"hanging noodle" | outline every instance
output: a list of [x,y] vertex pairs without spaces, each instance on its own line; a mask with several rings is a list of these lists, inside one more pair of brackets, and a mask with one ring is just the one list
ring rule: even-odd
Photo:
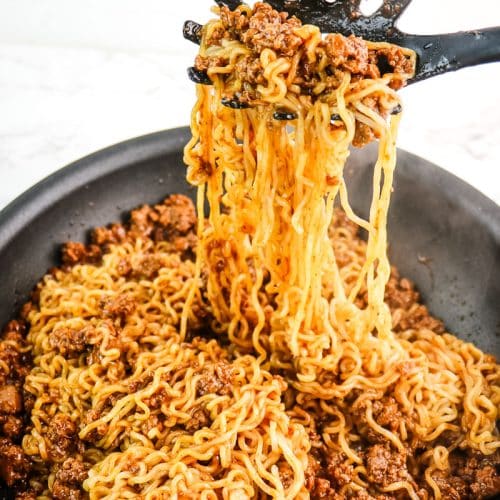
[[[412,286],[390,266],[387,256],[387,217],[396,158],[395,141],[401,106],[396,92],[414,72],[415,53],[398,47],[335,35],[322,37],[318,29],[259,4],[219,10],[219,18],[204,26],[196,69],[207,72],[213,86],[197,85],[197,101],[192,114],[192,138],[185,150],[189,181],[198,187],[197,218],[190,200],[177,194],[161,204],[133,211],[129,224],[96,229],[91,246],[69,242],[63,251],[63,266],[44,277],[19,319],[8,324],[0,344],[0,374],[24,394],[24,405],[30,416],[29,425],[8,437],[21,406],[4,415],[1,403],[0,471],[8,483],[27,498],[154,499],[320,499],[481,498],[500,492],[500,438],[496,423],[500,404],[500,368],[493,357],[447,333],[441,322],[431,317]],[[343,170],[351,145],[362,145],[375,139],[379,141],[368,220],[358,217],[350,206]],[[204,216],[205,200],[211,210]]]

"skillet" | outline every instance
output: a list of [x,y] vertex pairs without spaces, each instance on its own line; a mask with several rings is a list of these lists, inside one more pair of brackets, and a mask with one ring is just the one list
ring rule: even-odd
[[[500,207],[464,182],[418,156],[399,150],[389,221],[390,262],[398,267],[401,273],[415,282],[431,312],[444,321],[448,330],[500,358]],[[127,212],[144,203],[155,203],[172,193],[184,193],[194,197],[195,190],[186,183],[181,151],[189,136],[189,129],[184,127],[153,133],[117,144],[76,161],[37,184],[14,201],[0,213],[0,328],[13,318],[28,297],[30,291],[48,269],[59,264],[59,250],[61,243],[69,240],[84,241],[91,228],[119,220]],[[355,210],[366,216],[370,201],[372,165],[376,157],[376,146],[372,145],[353,152],[345,169],[351,203]],[[9,498],[9,493],[0,487],[0,498]]]

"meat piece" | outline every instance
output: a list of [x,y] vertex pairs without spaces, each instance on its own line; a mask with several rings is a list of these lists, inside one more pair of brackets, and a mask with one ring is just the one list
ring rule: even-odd
[[379,60],[384,59],[392,69],[392,72],[397,73],[408,74],[412,74],[413,70],[413,65],[411,61],[406,57],[401,48],[395,45],[389,45],[389,46],[377,49],[377,56]]
[[157,255],[152,254],[150,255],[144,255],[133,269],[133,277],[137,279],[146,279],[150,280],[157,276],[158,272],[162,267],[163,265],[161,257]]
[[396,332],[412,329],[418,330],[421,329],[428,329],[436,333],[445,333],[445,328],[443,322],[440,320],[431,316],[426,306],[419,304],[415,304],[411,309],[404,314],[394,328]]
[[117,268],[117,272],[118,272],[120,276],[127,276],[131,273],[132,269],[131,263],[130,263],[129,259],[125,258],[121,258],[118,263]]
[[0,438],[0,476],[9,487],[13,487],[16,483],[26,481],[26,480],[31,469],[31,462],[20,446],[13,444],[8,438]]
[[36,492],[32,490],[29,490],[21,492],[16,492],[15,500],[36,500],[37,496]]
[[53,459],[59,461],[70,454],[75,448],[78,442],[77,435],[78,430],[76,425],[69,416],[60,413],[55,415],[49,424],[46,435],[48,441],[50,454]]
[[325,51],[331,62],[331,66],[359,75],[366,75],[370,72],[370,76],[375,77],[377,72],[376,69],[370,66],[369,52],[367,44],[363,39],[352,35],[348,37],[336,33],[334,34],[328,34],[325,38]]
[[135,309],[137,305],[135,299],[131,295],[127,294],[117,294],[117,295],[108,297],[104,297],[100,302],[100,306],[103,311],[104,315],[114,318],[124,318],[132,313]]
[[[108,429],[108,424],[104,423],[95,427],[83,438],[83,441],[90,443],[95,444],[105,435]],[[85,425],[92,423],[100,419],[102,415],[100,411],[95,409],[91,409],[85,413],[84,421]]]
[[[183,257],[189,256],[196,242],[195,230],[196,226],[196,214],[194,206],[191,200],[183,195],[176,194],[168,197],[161,203],[153,206],[144,205],[132,211],[130,215],[130,221],[125,225],[117,223],[113,224],[108,227],[95,228],[92,234],[92,241],[101,248],[101,251],[105,251],[106,245],[122,243],[126,241],[134,241],[138,239],[152,239],[156,242],[163,241],[167,243],[167,251],[176,251],[183,253]],[[130,262],[122,261],[119,265],[119,273],[125,277],[131,271]],[[184,255],[185,251],[189,253]]]
[[395,399],[391,396],[387,397],[383,397],[382,399],[373,401],[372,406],[373,416],[376,422],[381,426],[389,429],[394,432],[398,430],[403,419],[403,416]]
[[500,477],[498,469],[490,465],[479,469],[478,469],[475,475],[475,481],[470,485],[470,489],[475,498],[487,498],[500,495]]
[[148,418],[141,426],[141,430],[143,433],[147,435],[152,429],[157,429],[159,433],[163,431],[163,427],[164,429],[163,422],[159,417],[163,414],[157,415],[151,414]]
[[311,492],[314,490],[315,486],[316,474],[317,476],[319,469],[320,471],[321,466],[318,460],[311,455],[308,455],[308,463],[307,467],[305,471],[305,485],[307,489]]
[[372,142],[375,138],[375,134],[373,130],[367,125],[356,120],[355,133],[352,143],[354,147],[362,147]]
[[414,288],[413,284],[407,279],[400,279],[399,274],[395,268],[392,268],[391,276],[386,286],[385,295],[385,301],[391,309],[396,309],[400,308],[406,310],[413,304],[419,300],[419,293]]
[[[173,237],[181,235],[185,235],[196,230],[196,214],[194,205],[190,198],[179,194],[168,197],[162,204],[155,206],[158,214],[158,222],[163,231],[162,240],[168,241]],[[155,234],[155,240],[158,241],[160,239]]]
[[18,417],[15,417],[11,415],[10,415],[0,417],[0,422],[2,422],[2,430],[4,435],[9,437],[12,440],[16,440],[20,438],[24,428],[24,423],[22,419]]
[[442,497],[451,500],[460,500],[463,498],[469,498],[468,491],[466,482],[460,477],[450,475],[448,471],[442,471],[438,470],[432,473],[432,477],[440,489]]
[[236,63],[234,71],[236,76],[242,81],[247,82],[252,85],[264,84],[265,80],[263,74],[263,67],[260,59],[251,56],[247,56],[238,60],[238,62]]
[[49,335],[49,346],[64,356],[72,357],[77,356],[81,353],[84,352],[87,346],[87,335],[90,327],[79,329],[75,329],[67,327],[60,327],[52,331]]
[[393,267],[391,271],[391,276],[386,286],[385,293],[385,301],[388,305],[393,313],[397,312],[397,314],[393,315],[395,319],[393,327],[396,332],[404,331],[410,329],[416,329],[427,328],[436,333],[443,333],[445,330],[443,323],[430,315],[426,307],[418,303],[420,299],[420,294],[416,291],[413,283],[409,280],[405,278],[401,279],[397,270]]
[[268,4],[257,2],[254,6],[252,14],[248,16],[237,10],[232,12],[226,7],[222,7],[221,12],[221,19],[224,24],[232,35],[251,48],[254,52],[259,53],[266,48],[271,49],[285,56],[293,56],[303,43],[302,39],[294,33],[295,29],[301,26],[301,22],[297,18],[293,17],[289,18],[285,12],[279,12],[275,10]]
[[19,390],[13,385],[7,385],[0,387],[0,413],[11,415],[14,415],[20,413],[22,409],[22,397]]
[[127,232],[125,228],[122,224],[116,223],[111,225],[108,227],[99,227],[94,229],[92,233],[92,241],[99,246],[103,246],[107,244],[116,244],[124,242],[127,236]]
[[164,402],[168,401],[169,397],[163,387],[160,387],[157,391],[153,393],[150,397],[143,400],[146,405],[151,409],[159,409]]
[[385,487],[394,482],[406,480],[408,477],[408,473],[406,463],[406,455],[391,449],[389,445],[376,444],[376,445],[369,447],[366,453],[366,462],[367,476],[370,482]]
[[450,469],[448,476],[440,478],[443,488],[455,488],[460,495],[465,490],[460,490],[457,485],[461,485],[464,481],[468,487],[470,497],[479,499],[488,498],[500,494],[500,451],[490,455],[484,455],[480,452],[470,451],[466,453],[456,450],[449,455]]
[[27,328],[25,322],[21,320],[10,320],[4,328],[2,334],[2,338],[5,340],[12,340],[21,341],[25,336]]
[[55,500],[79,500],[86,497],[82,489],[82,484],[88,475],[88,466],[78,459],[67,458],[56,473],[54,482],[52,488],[52,495]]
[[[352,500],[393,500],[401,498],[402,499],[406,497],[400,496],[396,497],[391,495],[381,494],[371,495],[367,490],[363,489],[353,493],[353,494],[348,497]],[[423,497],[426,498],[428,497]]]
[[202,428],[210,425],[211,421],[209,412],[203,405],[199,405],[192,410],[191,418],[185,425],[186,431],[193,433]]
[[[30,351],[26,349],[26,342],[24,338],[25,327],[23,321],[12,321],[7,324],[0,341],[0,386],[8,386],[12,385],[21,389],[25,376],[29,373],[31,365],[31,356]],[[17,405],[16,400],[12,404]],[[7,407],[11,405],[6,403]]]
[[31,393],[23,389],[23,394],[22,392],[24,407],[25,411],[29,414],[32,410],[34,406],[36,399],[36,397]]
[[221,361],[217,363],[209,365],[203,369],[200,379],[197,384],[197,391],[200,396],[208,394],[228,395],[232,393],[233,385],[233,379],[234,375],[230,364],[225,361]]
[[88,245],[78,242],[66,242],[62,248],[62,259],[63,265],[69,266],[73,266],[77,264],[95,264],[99,263],[102,257],[102,252],[99,246],[92,244]]
[[337,494],[330,484],[330,481],[324,478],[317,477],[314,483],[314,487],[311,493],[311,498],[315,500],[318,499],[324,499],[339,500],[344,497]]
[[330,452],[327,457],[326,464],[327,462],[326,471],[327,469],[328,478],[332,484],[340,488],[352,482],[354,471],[353,466],[347,462],[347,458],[343,453],[335,452]]
[[289,488],[293,482],[294,478],[294,474],[292,469],[287,462],[279,462],[278,465],[278,470],[280,479],[282,484],[285,489]]

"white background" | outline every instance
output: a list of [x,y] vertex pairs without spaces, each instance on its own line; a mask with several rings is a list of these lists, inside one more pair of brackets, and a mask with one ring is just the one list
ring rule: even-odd
[[[194,97],[193,85],[186,78],[186,67],[192,64],[196,48],[182,38],[181,30],[184,19],[206,21],[209,17],[210,0],[0,0],[0,208],[37,181],[73,160],[116,142],[153,131],[187,124]],[[414,85],[402,91],[405,107],[399,146],[433,161],[474,185],[500,204],[500,63],[462,70]],[[435,33],[500,25],[500,0],[414,0],[398,25],[407,32]]]

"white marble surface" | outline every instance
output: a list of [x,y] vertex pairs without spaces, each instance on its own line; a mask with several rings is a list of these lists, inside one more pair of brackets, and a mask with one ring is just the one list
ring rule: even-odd
[[[187,124],[194,95],[193,85],[187,80],[185,70],[194,57],[195,47],[182,39],[181,26],[185,19],[206,20],[209,16],[210,0],[84,0],[0,0],[0,208],[36,182],[66,164],[98,149],[128,138],[158,130]],[[473,185],[500,204],[500,64],[496,63],[439,77],[403,90],[405,113],[401,128],[399,145],[440,165]],[[500,24],[500,0],[495,0],[414,0],[399,26],[408,31],[424,33],[452,31]]]

